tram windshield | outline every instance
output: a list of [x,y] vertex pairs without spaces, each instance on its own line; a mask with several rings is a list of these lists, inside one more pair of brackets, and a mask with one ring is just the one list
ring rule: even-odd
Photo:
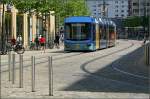
[[90,23],[67,23],[65,24],[66,28],[66,31],[65,29],[66,35],[66,39],[69,40],[88,40],[90,36]]

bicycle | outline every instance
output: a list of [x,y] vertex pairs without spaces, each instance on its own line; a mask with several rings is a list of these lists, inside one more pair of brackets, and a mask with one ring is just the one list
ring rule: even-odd
[[48,43],[48,48],[53,49],[54,47],[58,49],[60,48],[59,45],[59,43],[54,40],[52,40],[48,41],[47,45]]
[[54,41],[53,40],[49,40],[48,43],[48,48],[53,49],[54,47]]
[[18,54],[23,54],[25,51],[25,49],[21,43],[19,43],[15,44],[17,45],[7,44],[7,53],[9,51],[13,51],[17,53]]

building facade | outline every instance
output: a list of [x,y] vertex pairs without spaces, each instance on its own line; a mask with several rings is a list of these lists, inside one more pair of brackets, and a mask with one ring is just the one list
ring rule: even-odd
[[150,16],[150,0],[129,0],[130,9],[129,7],[130,12],[130,16]]
[[92,16],[98,17],[102,17],[115,18],[126,18],[128,15],[128,9],[129,11],[128,6],[128,0],[85,0],[87,1],[87,5],[89,9],[89,12],[90,10]]
[[[31,15],[27,13],[23,13],[23,14],[18,12],[18,10],[13,7],[12,6],[10,10],[6,4],[5,6],[5,29],[4,31],[6,40],[9,40],[11,38],[17,38],[18,35],[21,35],[23,40],[23,44],[25,48],[28,48],[30,44],[31,41],[34,42],[35,37],[41,35],[45,36],[47,41],[54,39],[55,35],[55,16],[50,15],[46,16],[45,28],[45,32],[43,32],[43,19],[41,15],[38,15],[38,16],[35,14],[34,13]],[[0,5],[0,35],[2,35],[2,13],[3,7],[4,6]],[[2,39],[0,36],[0,43]],[[50,13],[52,13],[51,11]],[[1,43],[0,45],[2,45]]]

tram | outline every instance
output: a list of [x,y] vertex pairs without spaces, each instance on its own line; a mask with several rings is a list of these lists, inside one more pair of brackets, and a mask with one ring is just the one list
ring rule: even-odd
[[69,17],[65,19],[64,24],[64,50],[67,51],[95,51],[99,49],[108,48],[114,46],[115,46],[116,38],[116,26],[114,22],[108,19],[98,18],[91,17],[87,16],[76,16],[72,17]]

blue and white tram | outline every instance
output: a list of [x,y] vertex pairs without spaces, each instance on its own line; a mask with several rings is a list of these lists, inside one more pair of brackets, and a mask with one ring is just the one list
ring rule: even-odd
[[107,48],[113,46],[115,46],[116,34],[116,26],[114,22],[104,19],[101,18],[97,19],[92,17],[84,16],[79,16],[75,17],[69,17],[65,19],[65,24],[64,41],[64,50],[69,51],[94,51],[98,49]]

